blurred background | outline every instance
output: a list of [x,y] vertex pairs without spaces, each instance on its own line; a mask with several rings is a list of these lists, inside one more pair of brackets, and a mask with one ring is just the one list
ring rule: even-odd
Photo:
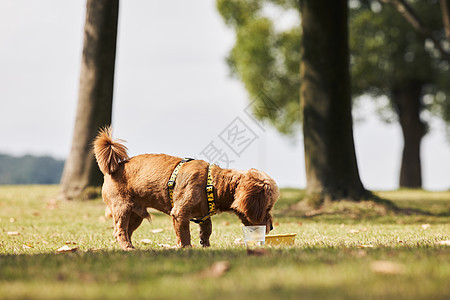
[[[301,127],[289,136],[284,136],[268,124],[256,121],[247,112],[252,100],[239,80],[230,76],[230,72],[226,59],[235,42],[235,32],[226,26],[216,7],[215,1],[127,1],[120,2],[113,110],[113,128],[115,137],[125,139],[131,156],[143,153],[165,153],[182,157],[187,156],[207,159],[208,148],[213,145],[230,159],[222,166],[239,169],[257,168],[267,172],[283,187],[305,187],[304,158]],[[34,164],[26,155],[55,157],[56,161],[47,159],[38,168],[53,167],[51,174],[57,174],[58,165],[62,171],[63,161],[70,151],[77,104],[86,4],[84,0],[56,1],[0,0],[0,97],[2,105],[0,123],[0,171],[11,174],[19,165]],[[397,122],[388,123],[381,121],[377,110],[380,106],[366,95],[355,104],[353,111],[355,146],[361,178],[366,188],[380,190],[397,189],[403,144],[401,130]],[[446,190],[450,188],[450,149],[444,122],[430,114],[427,118],[430,129],[421,144],[423,188],[431,190]],[[221,136],[237,119],[253,132],[253,137],[238,154],[227,146]],[[272,18],[287,26],[298,21],[293,13],[269,9]],[[33,183],[24,181],[24,175],[14,182],[6,175],[0,175],[6,183]],[[49,183],[50,177],[34,183]]]

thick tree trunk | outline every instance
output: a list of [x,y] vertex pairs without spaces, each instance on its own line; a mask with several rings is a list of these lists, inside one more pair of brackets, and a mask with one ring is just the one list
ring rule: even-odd
[[420,118],[420,113],[423,107],[421,102],[422,92],[422,87],[420,84],[410,83],[397,88],[392,91],[392,99],[396,108],[402,130],[404,143],[403,150],[399,184],[400,184],[400,187],[413,188],[422,188],[421,163],[420,154],[421,140],[425,133],[425,125]]
[[348,13],[347,0],[300,0],[303,38],[302,43],[301,80],[301,100],[303,116],[303,125],[307,192],[309,203],[317,206],[326,201],[333,201],[344,199],[359,200],[369,193],[364,188],[359,176],[354,146],[352,125],[349,64],[348,31]]
[[78,105],[71,151],[65,165],[61,181],[62,195],[67,199],[76,199],[82,197],[87,187],[100,186],[102,182],[102,175],[97,166],[92,151],[92,142],[101,126],[109,125],[111,123],[114,77],[119,0],[87,0],[86,18],[84,30],[84,44],[80,78]]

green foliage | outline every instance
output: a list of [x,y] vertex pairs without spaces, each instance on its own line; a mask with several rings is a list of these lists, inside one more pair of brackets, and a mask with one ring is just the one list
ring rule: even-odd
[[[366,0],[353,0],[350,6],[350,40],[352,79],[352,94],[356,97],[363,94],[390,97],[392,90],[411,84],[423,86],[424,98],[424,108],[450,124],[450,64],[442,60],[436,50],[390,5],[381,5],[378,1]],[[300,23],[293,24],[289,29],[277,30],[277,21],[266,14],[267,10],[298,11],[298,1],[290,0],[217,0],[217,7],[224,20],[236,33],[236,42],[227,59],[232,74],[242,81],[254,104],[254,113],[260,120],[268,120],[282,133],[292,134],[300,122],[299,103],[299,82],[300,46],[301,36]],[[438,0],[410,1],[412,6],[426,26],[438,39],[444,35]],[[394,109],[388,101],[385,109],[379,109],[385,120],[386,112]]]
[[[382,5],[375,9],[370,7],[362,6],[351,10],[350,23],[350,38],[353,96],[368,94],[375,96],[385,96],[390,97],[393,90],[400,89],[412,84],[423,87],[423,94],[426,95],[424,104],[426,109],[450,123],[448,106],[450,102],[450,72],[449,63],[441,59],[438,53],[426,39],[406,21],[392,5]],[[439,37],[444,35],[439,1],[412,1],[411,4],[420,19],[433,35]]]
[[64,164],[64,160],[57,160],[49,156],[37,157],[28,155],[21,157],[16,157],[0,154],[0,184],[50,184],[59,183]]
[[[335,214],[300,218],[294,214],[288,216],[283,212],[304,195],[304,190],[282,189],[281,198],[275,207],[275,233],[296,232],[297,236],[294,246],[265,247],[261,257],[248,255],[245,247],[234,243],[242,234],[238,218],[225,213],[213,217],[212,248],[204,249],[198,246],[198,226],[191,224],[193,240],[197,247],[190,249],[165,249],[157,244],[175,245],[175,238],[170,217],[154,212],[153,225],[145,223],[135,233],[133,240],[138,250],[134,252],[122,252],[112,238],[112,220],[103,218],[105,205],[99,200],[86,202],[60,201],[53,198],[59,191],[59,186],[0,186],[0,299],[264,299],[448,299],[450,292],[448,282],[450,278],[450,247],[440,244],[444,240],[449,240],[450,192],[437,193],[406,190],[382,193],[381,195],[394,201],[398,206],[413,205],[424,212],[434,211],[433,215],[419,214],[381,216],[359,220],[349,218],[355,210],[347,205]],[[204,275],[217,261],[228,261],[231,269],[218,277]],[[75,253],[56,253],[57,248],[66,245],[79,248]],[[151,239],[151,244],[142,244],[141,239]],[[8,235],[9,231],[16,231],[20,235]],[[161,232],[151,232],[161,228]]]
[[236,33],[236,43],[227,58],[231,73],[242,81],[250,96],[253,100],[252,107],[254,114],[259,120],[267,120],[281,132],[287,134],[292,133],[296,124],[300,122],[299,94],[300,36],[300,28],[296,26],[282,31],[277,30],[272,19],[265,15],[263,10],[264,4],[270,3],[281,6],[286,9],[294,9],[295,1],[273,1],[217,0],[217,6],[226,24],[232,27]]

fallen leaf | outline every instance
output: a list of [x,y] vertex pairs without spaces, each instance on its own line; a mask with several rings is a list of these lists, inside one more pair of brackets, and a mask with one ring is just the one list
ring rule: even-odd
[[12,223],[16,222],[16,219],[14,218],[10,218],[10,222]]
[[234,244],[243,245],[246,243],[240,238],[238,238],[234,240]]
[[95,280],[95,279],[93,275],[89,273],[80,273],[79,275],[79,279],[84,282],[94,282]]
[[360,249],[356,252],[355,256],[359,257],[362,258],[360,257],[365,257],[367,254],[368,253],[364,250]]
[[88,249],[84,252],[98,252],[102,250],[102,248],[90,248],[92,249]]
[[[298,226],[302,226],[304,224],[300,221],[298,221],[297,224]],[[277,227],[279,224],[278,222],[278,224]]]
[[201,278],[202,277],[217,278],[222,276],[229,270],[231,266],[229,262],[227,261],[217,261],[219,262],[214,262],[211,266],[200,273]]
[[429,229],[431,225],[429,224],[422,224],[421,226],[424,230]]
[[247,248],[247,255],[252,256],[261,256],[266,255],[270,252],[268,250],[260,248],[254,249]]
[[143,239],[139,242],[146,244],[150,244],[152,241],[149,239]]
[[444,240],[442,241],[441,241],[437,244],[441,245],[450,246],[450,240]]
[[7,234],[11,236],[18,236],[21,234],[19,232],[13,231],[8,231]]
[[359,247],[364,248],[372,248],[375,246],[371,245],[359,245]]
[[36,211],[31,214],[34,216],[40,216],[40,212],[39,212]]
[[396,263],[388,261],[375,261],[370,264],[370,268],[373,272],[382,274],[391,275],[395,275],[402,274],[405,272],[404,267],[403,265]]
[[173,246],[166,244],[159,244],[157,245],[166,249],[174,249],[178,248],[177,246]]
[[229,222],[228,221],[224,221],[226,222],[223,222],[224,227],[225,226],[229,226]]
[[77,243],[76,242],[66,241],[66,245],[70,245],[71,244],[76,245]]
[[154,229],[150,231],[153,233],[159,233],[163,231],[163,229],[162,229],[158,228],[160,229]]
[[59,253],[73,252],[77,251],[78,247],[74,247],[72,248],[66,245],[64,246],[63,246],[56,251]]
[[359,233],[359,230],[353,229],[349,231],[350,233],[354,234]]
[[47,209],[53,210],[59,207],[58,206],[58,205],[56,200],[54,199],[50,199],[52,200],[49,200],[46,206]]
[[34,248],[33,246],[29,244],[25,244],[24,246],[23,244],[23,249],[27,249]]

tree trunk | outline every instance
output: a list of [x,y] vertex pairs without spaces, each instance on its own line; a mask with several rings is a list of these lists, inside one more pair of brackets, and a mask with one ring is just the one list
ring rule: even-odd
[[421,100],[422,86],[412,82],[392,91],[392,99],[396,108],[402,130],[404,143],[399,183],[400,187],[413,188],[422,188],[421,164],[420,153],[421,140],[425,133],[425,125],[420,118],[420,113],[423,107]]
[[443,22],[446,35],[448,42],[450,42],[450,0],[440,0],[441,9]]
[[303,117],[303,126],[307,191],[307,196],[309,203],[315,206],[319,206],[325,201],[334,201],[344,199],[359,200],[369,193],[364,188],[359,176],[353,140],[350,87],[348,35],[348,13],[347,0],[300,0],[303,38],[302,42],[301,79],[301,101]]
[[61,181],[62,196],[68,199],[76,199],[82,197],[88,187],[101,185],[103,177],[96,164],[92,149],[92,143],[100,127],[111,124],[113,92],[116,46],[119,0],[87,0],[87,6],[84,33],[84,44],[80,77],[80,82],[77,111],[71,150],[65,165]]

